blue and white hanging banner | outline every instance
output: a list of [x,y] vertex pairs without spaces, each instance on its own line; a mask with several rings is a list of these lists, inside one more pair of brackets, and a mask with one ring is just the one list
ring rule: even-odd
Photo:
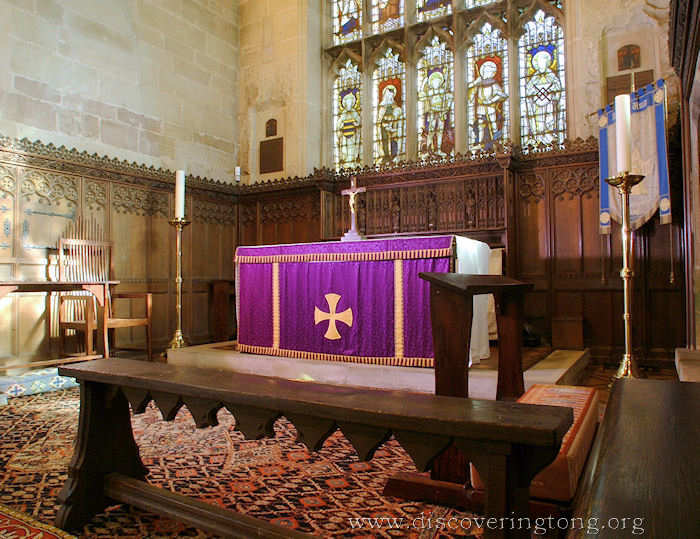
[[[632,189],[630,197],[630,213],[632,230],[638,229],[652,217],[658,208],[662,225],[671,222],[671,209],[667,153],[665,121],[666,113],[665,108],[666,94],[665,81],[661,79],[631,94],[631,130],[632,136],[631,173],[644,175],[644,180]],[[599,142],[600,190],[600,233],[607,234],[611,232],[611,219],[621,223],[621,202],[619,192],[607,184],[605,179],[617,175],[615,128],[615,112],[613,104],[598,111],[600,133]]]

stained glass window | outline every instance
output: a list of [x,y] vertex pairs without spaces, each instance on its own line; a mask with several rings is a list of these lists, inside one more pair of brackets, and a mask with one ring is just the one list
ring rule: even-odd
[[389,48],[378,60],[377,66],[373,74],[374,134],[373,155],[375,164],[382,165],[390,164],[405,159],[405,135],[406,119],[405,96],[405,67],[398,53]]
[[403,26],[404,22],[404,0],[372,0],[371,5],[371,15],[372,29],[373,33],[379,33],[389,31]]
[[434,36],[428,45],[423,49],[421,57],[417,65],[417,83],[418,93],[417,110],[418,154],[420,158],[443,157],[454,154],[454,81],[453,77],[454,55],[445,42]]
[[333,109],[335,144],[335,162],[336,168],[351,168],[361,165],[361,129],[362,125],[361,118],[361,74],[357,66],[349,59],[338,70],[338,75],[335,81],[333,100]]
[[494,143],[509,140],[509,116],[508,45],[506,40],[502,38],[500,30],[492,28],[487,22],[478,34],[472,37],[473,44],[468,48],[466,56],[467,94],[467,137],[469,150],[494,150]]
[[416,17],[419,22],[425,21],[437,17],[452,13],[452,0],[417,0],[416,9]]
[[467,0],[466,3],[466,7],[469,9],[494,3],[500,0]]
[[331,0],[331,26],[333,34],[333,40],[334,44],[341,44],[362,38],[362,29],[362,0]]
[[521,111],[521,143],[524,147],[530,145],[560,143],[566,138],[566,107],[564,37],[562,28],[558,25],[555,18],[539,9],[531,21],[524,24],[524,32],[519,41]]

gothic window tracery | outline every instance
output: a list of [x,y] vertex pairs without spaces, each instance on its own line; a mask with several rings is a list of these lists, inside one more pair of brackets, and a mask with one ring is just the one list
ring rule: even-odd
[[326,0],[330,21],[326,49],[331,65],[329,72],[330,150],[323,151],[338,169],[359,167],[363,165],[387,166],[418,159],[449,159],[459,152],[495,152],[508,143],[520,145],[525,152],[540,145],[548,147],[562,143],[567,135],[567,101],[562,0],[468,0],[457,2],[444,0]]

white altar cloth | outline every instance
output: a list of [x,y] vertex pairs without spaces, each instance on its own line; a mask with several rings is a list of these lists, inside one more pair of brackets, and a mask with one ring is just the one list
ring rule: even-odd
[[[473,314],[470,349],[469,355],[470,365],[479,363],[481,359],[486,359],[490,356],[488,315],[489,305],[489,295],[481,295],[473,297]],[[461,236],[456,236],[456,272],[464,274],[489,274],[490,248],[486,243]]]

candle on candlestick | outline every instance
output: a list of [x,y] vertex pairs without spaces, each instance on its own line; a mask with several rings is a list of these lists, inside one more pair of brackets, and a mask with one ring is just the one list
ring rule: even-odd
[[617,174],[629,173],[631,164],[631,107],[630,96],[626,94],[615,96],[616,135],[616,148]]
[[185,210],[185,171],[183,170],[176,171],[175,194],[175,218],[180,219],[184,218]]

